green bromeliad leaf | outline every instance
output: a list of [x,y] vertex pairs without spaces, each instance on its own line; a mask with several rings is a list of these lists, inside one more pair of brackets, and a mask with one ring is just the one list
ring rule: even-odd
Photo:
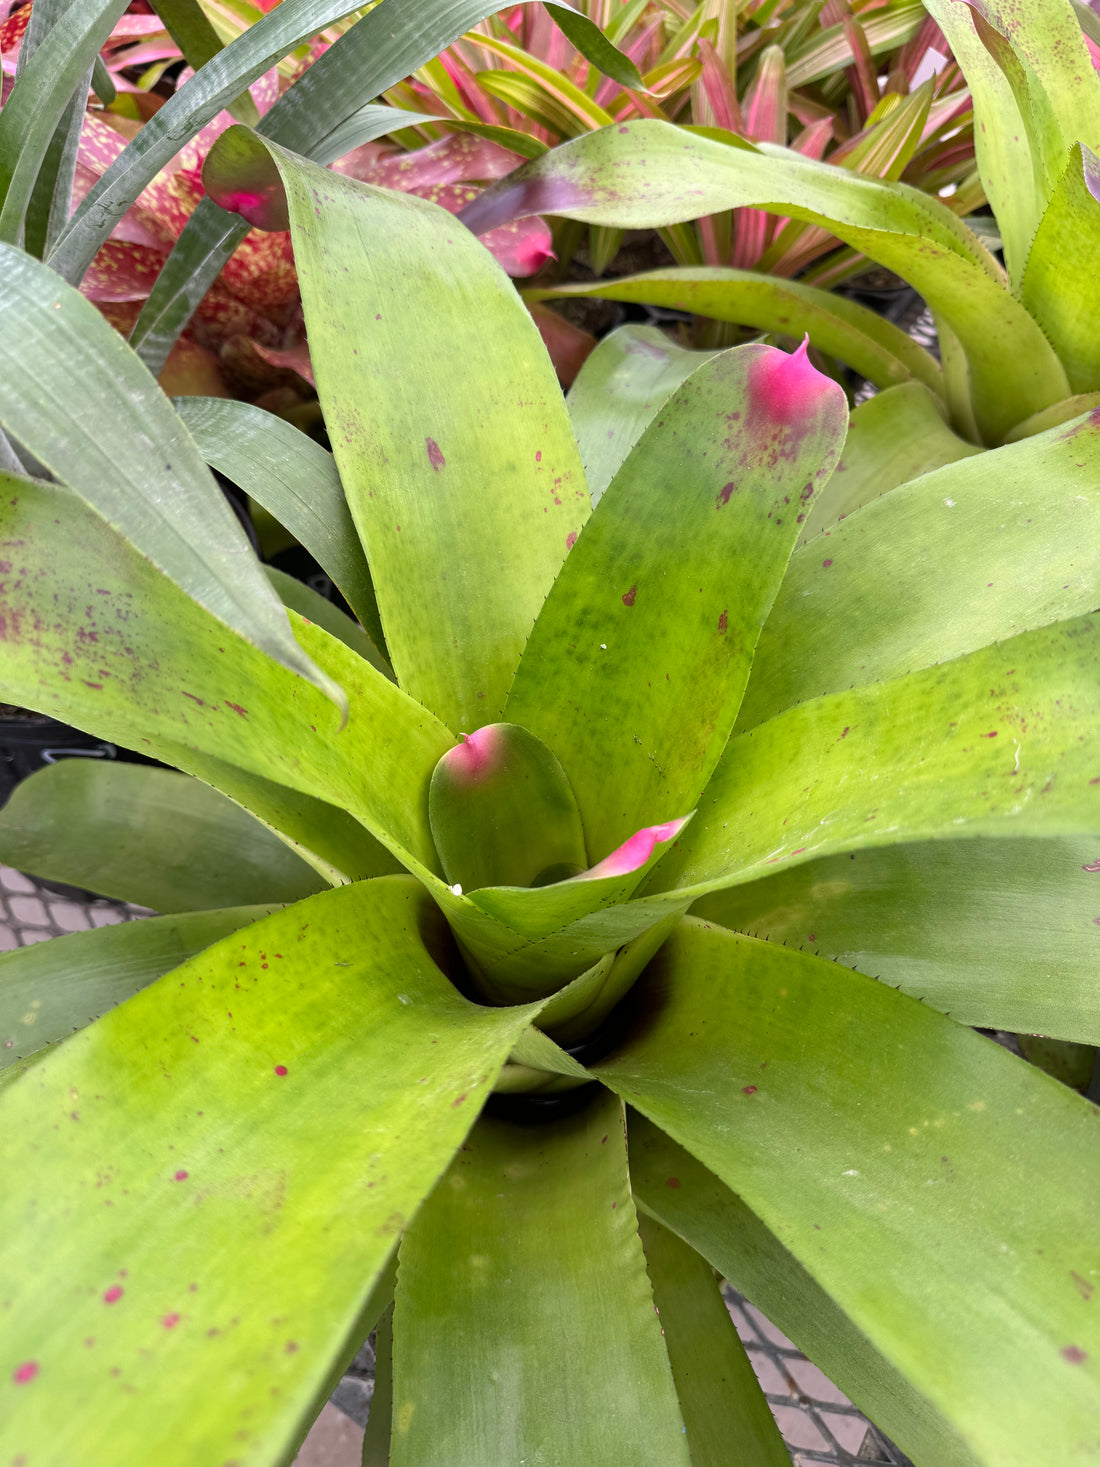
[[[797,548],[865,504],[925,473],[982,452],[950,430],[945,420],[942,402],[920,382],[909,382],[881,391],[862,403],[851,413],[843,454],[829,482],[815,500],[802,531]],[[778,600],[787,599],[782,588]]]
[[656,1221],[643,1215],[638,1220],[656,1305],[686,1427],[692,1467],[727,1467],[732,1460],[740,1467],[790,1467],[790,1457],[725,1304],[712,1268],[701,1256]]
[[643,273],[610,281],[525,290],[526,300],[587,297],[658,305],[796,337],[808,334],[813,345],[843,361],[878,387],[887,387],[916,378],[934,392],[942,391],[941,372],[934,358],[902,330],[868,308],[844,297],[800,283],[743,270],[718,267],[685,267]]
[[[969,653],[993,641],[1095,609],[1100,600],[1100,410],[1065,427],[947,465],[899,487],[834,524],[796,552],[763,634],[738,724],[744,730],[801,700],[901,674]],[[844,477],[840,469],[828,488]]]
[[327,883],[291,849],[230,800],[199,781],[173,771],[132,764],[68,758],[21,781],[0,813],[0,860],[23,871],[166,913],[255,904],[292,902],[322,890]]
[[[808,504],[838,458],[848,417],[843,391],[812,368],[806,358],[751,344],[706,361],[667,401],[615,476],[563,568],[534,626],[508,699],[507,718],[538,734],[561,759],[580,806],[590,860],[600,860],[650,821],[675,819],[690,811],[722,751],[741,701],[759,632],[774,599]],[[729,556],[743,556],[737,583],[730,585]]]
[[791,1252],[748,1206],[692,1155],[639,1113],[630,1111],[628,1128],[632,1188],[640,1211],[679,1235],[763,1312],[769,1322],[783,1331],[843,1392],[917,1462],[951,1463],[953,1467],[976,1467],[976,1460],[957,1432],[893,1363],[884,1357]]
[[[441,935],[431,904],[412,880],[394,877],[320,894],[207,950],[55,1050],[6,1090],[2,1104],[8,1166],[35,1178],[32,1187],[0,1197],[0,1272],[11,1309],[4,1314],[5,1404],[0,1436],[5,1458],[155,1460],[170,1466],[246,1458],[257,1463],[281,1460],[298,1444],[306,1411],[342,1348],[397,1237],[461,1143],[504,1058],[534,1010],[480,1010],[459,997],[428,952]],[[70,1401],[64,1414],[40,1408],[45,1391]]]
[[[204,174],[213,197],[259,223],[278,224],[285,187],[314,365],[342,483],[370,564],[390,657],[402,687],[459,734],[498,720],[531,625],[589,509],[583,474],[554,372],[532,321],[492,257],[445,211],[418,198],[371,188],[308,164],[239,128],[219,138]],[[464,326],[479,321],[478,352]],[[346,280],[353,269],[360,286],[349,298]],[[391,369],[397,356],[406,364],[400,378]]]
[[0,1072],[84,1027],[161,976],[229,934],[271,914],[278,907],[266,904],[152,918],[64,936],[0,955]]
[[741,882],[818,856],[915,840],[985,835],[1091,834],[1100,827],[1100,754],[1094,734],[1100,714],[1100,615],[1055,624],[892,682],[871,685],[804,703],[731,740],[689,829],[657,869],[654,880],[673,900]]
[[265,579],[242,530],[180,420],[149,373],[93,304],[59,280],[53,271],[19,251],[0,245],[0,308],[7,327],[0,337],[0,424],[15,439],[215,618],[287,667],[311,679],[340,706],[347,706],[337,685],[312,664],[290,632],[282,606]]
[[716,352],[688,350],[676,345],[657,327],[629,324],[605,336],[588,356],[568,394],[567,405],[594,507],[641,435],[663,405],[688,376]]
[[939,841],[892,846],[828,857],[700,900],[692,914],[734,929],[815,952],[866,972],[969,1025],[1100,1043],[1100,992],[1096,983],[1097,913],[1100,909],[1100,835],[1073,838]]
[[1084,144],[1075,144],[1038,228],[1029,253],[1021,288],[1021,299],[1053,340],[1066,369],[1070,385],[1076,394],[1100,390],[1100,346],[1090,326],[1100,311],[1100,280],[1094,267],[1100,250],[1100,157]]
[[[1069,394],[1064,370],[1037,323],[1006,289],[1001,269],[971,231],[938,201],[904,184],[874,181],[765,143],[752,150],[688,133],[664,122],[643,120],[602,130],[565,143],[491,187],[462,212],[464,221],[479,231],[523,214],[542,212],[619,227],[659,227],[732,207],[749,206],[818,224],[913,283],[935,311],[947,319],[963,345],[969,367],[973,409],[984,439],[999,443],[1018,421]],[[630,188],[622,186],[624,169],[630,169]]]
[[[862,974],[687,919],[649,967],[637,1000],[647,1018],[595,1072],[737,1192],[880,1351],[957,1430],[976,1460],[991,1467],[1027,1467],[1046,1458],[1082,1467],[1092,1460],[1100,1398],[1100,1328],[1090,1298],[1100,1280],[1100,1255],[1091,1221],[1100,1202],[1096,1108],[973,1032]],[[1018,1156],[1029,1156],[1027,1189],[1019,1187]]]
[[35,43],[32,37],[21,60],[20,73],[0,115],[0,240],[21,245],[28,212],[58,127],[62,125],[75,96],[84,93],[78,100],[81,113],[86,95],[88,70],[126,7],[126,0],[74,0]]
[[457,1467],[539,1459],[549,1467],[626,1461],[638,1467],[686,1467],[692,1462],[645,1266],[629,1187],[622,1106],[613,1096],[594,1094],[582,1109],[554,1123],[482,1118],[402,1240],[394,1325],[394,1423],[391,1467],[421,1467],[444,1460]]
[[176,400],[175,407],[206,461],[228,477],[278,520],[313,556],[338,587],[380,651],[385,647],[369,570],[332,456],[288,422],[249,404],[224,399],[191,397]]
[[[347,693],[352,714],[342,730],[336,710],[312,685],[276,663],[211,617],[74,497],[52,487],[3,475],[0,532],[13,557],[0,585],[5,697],[191,771],[247,806],[249,781],[229,788],[219,781],[219,767],[229,766],[347,810],[399,856],[436,867],[427,814],[427,789],[433,766],[453,741],[442,725],[360,657],[316,627],[296,619],[295,632],[306,650]],[[270,825],[264,807],[255,812]]]

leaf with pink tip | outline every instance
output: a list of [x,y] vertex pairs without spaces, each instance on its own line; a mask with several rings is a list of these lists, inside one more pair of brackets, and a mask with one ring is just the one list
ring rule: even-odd
[[[508,700],[506,716],[540,736],[559,755],[578,798],[591,862],[600,861],[647,823],[692,808],[719,758],[739,708],[761,627],[768,615],[813,495],[837,462],[848,420],[843,390],[813,369],[802,348],[791,356],[769,347],[750,345],[719,354],[699,367],[669,398],[618,471],[572,550],[533,629]],[[748,570],[731,581],[729,559],[735,552]]]
[[627,228],[662,227],[732,207],[751,206],[825,227],[844,241],[909,280],[951,327],[966,353],[974,412],[985,440],[997,443],[1022,418],[1068,395],[1065,372],[1042,330],[1006,287],[1001,269],[975,235],[941,202],[901,183],[878,183],[768,144],[736,147],[656,121],[643,120],[608,128],[571,140],[488,189],[461,217],[473,229],[487,228],[528,213],[552,213],[584,222]]

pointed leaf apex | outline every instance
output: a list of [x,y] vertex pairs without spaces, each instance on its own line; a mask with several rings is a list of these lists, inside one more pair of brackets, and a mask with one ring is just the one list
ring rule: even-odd
[[824,397],[837,396],[843,400],[843,391],[837,383],[817,370],[808,358],[809,339],[807,335],[794,353],[788,354],[774,348],[764,348],[749,373],[748,388],[750,401],[770,422],[790,424],[812,412]]
[[577,880],[591,880],[630,874],[639,870],[650,861],[657,846],[675,840],[691,816],[686,816],[674,820],[642,828],[603,860],[580,876]]

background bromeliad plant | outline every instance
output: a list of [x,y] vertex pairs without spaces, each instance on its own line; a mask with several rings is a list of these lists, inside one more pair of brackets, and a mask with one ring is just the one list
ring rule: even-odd
[[[178,913],[0,958],[9,1085],[4,1095],[2,1446],[32,1462],[285,1462],[357,1341],[379,1320],[384,1379],[364,1448],[368,1463],[496,1463],[779,1464],[783,1450],[716,1289],[717,1267],[786,1330],[923,1467],[1092,1462],[1099,1392],[1096,1107],[965,1027],[1001,1026],[1094,1043],[1100,1038],[1093,958],[1100,796],[1096,542],[1100,421],[1096,413],[911,481],[847,517],[842,540],[798,542],[844,445],[844,394],[805,360],[755,344],[706,357],[638,432],[638,404],[610,397],[598,434],[582,391],[571,422],[534,327],[492,258],[441,209],[341,177],[239,127],[219,138],[205,172],[211,194],[259,226],[291,226],[332,457],[287,426],[233,401],[169,403],[92,306],[31,257],[3,249],[0,424],[58,483],[4,473],[0,618],[4,694],[155,754],[181,771],[59,768],[25,786],[4,816],[3,855],[32,869],[106,865],[115,891]],[[268,489],[375,638],[336,612],[286,618],[209,479],[200,456]]]
[[[478,230],[534,210],[609,227],[661,227],[698,216],[703,208],[759,207],[832,232],[911,283],[931,307],[938,328],[943,367],[869,310],[797,281],[783,282],[752,272],[707,268],[658,270],[616,282],[533,291],[532,298],[591,294],[689,309],[706,316],[789,333],[806,331],[819,348],[847,363],[880,388],[906,386],[867,415],[877,425],[871,456],[900,450],[908,475],[927,438],[936,442],[921,467],[945,463],[974,445],[995,445],[1027,436],[1100,404],[1100,344],[1092,325],[1100,311],[1100,280],[1091,265],[1100,251],[1100,87],[1076,13],[1064,0],[1034,0],[1011,6],[996,0],[927,0],[969,82],[978,126],[977,160],[1003,245],[1005,267],[944,203],[897,182],[874,182],[768,144],[690,136],[659,121],[628,123],[579,138],[539,158],[482,196],[461,217]],[[874,475],[862,492],[876,494],[900,479]],[[633,187],[621,189],[621,172],[629,166]]]

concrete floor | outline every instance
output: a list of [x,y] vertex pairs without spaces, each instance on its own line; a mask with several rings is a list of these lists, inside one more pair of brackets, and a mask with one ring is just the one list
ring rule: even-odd
[[295,1460],[294,1467],[360,1467],[362,1451],[363,1429],[357,1426],[333,1405],[327,1403]]

